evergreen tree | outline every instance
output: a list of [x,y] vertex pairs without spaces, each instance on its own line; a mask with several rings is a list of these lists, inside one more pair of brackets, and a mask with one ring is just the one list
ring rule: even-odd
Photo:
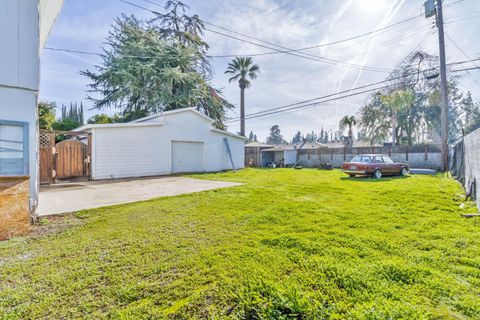
[[309,132],[305,137],[305,139],[308,143],[309,142],[317,141],[318,137],[318,136],[313,130],[310,134]]
[[297,131],[295,135],[293,136],[292,141],[293,144],[297,144],[303,141],[303,137],[300,131]]
[[468,134],[479,128],[480,128],[480,104],[474,102],[470,92],[467,93],[461,102],[461,110],[460,112],[463,118],[463,122],[464,134]]
[[81,126],[82,124],[82,127],[85,123],[84,112],[83,106],[83,103],[81,101],[80,106],[80,116],[79,121]]
[[252,130],[249,135],[249,140],[252,141],[257,141],[256,138],[256,136],[253,132]]
[[275,125],[270,128],[270,133],[266,140],[267,144],[284,144],[285,142],[281,133],[280,129],[278,125]]
[[90,90],[99,94],[100,98],[89,97],[96,109],[119,108],[122,114],[138,115],[137,112],[150,113],[157,112],[159,107],[166,110],[193,107],[215,120],[216,127],[223,128],[227,110],[234,107],[221,96],[221,91],[213,87],[210,83],[212,73],[207,54],[208,45],[202,39],[204,28],[202,20],[196,15],[190,16],[186,13],[188,6],[178,1],[166,1],[165,13],[157,13],[154,19],[143,21],[134,16],[118,18],[107,40],[101,65],[96,67],[95,71],[83,71],[82,74],[91,80]]

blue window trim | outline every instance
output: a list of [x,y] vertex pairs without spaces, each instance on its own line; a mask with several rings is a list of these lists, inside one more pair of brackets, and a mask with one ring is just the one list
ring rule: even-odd
[[[23,171],[20,175],[29,175],[29,124],[28,122],[18,121],[6,120],[0,119],[0,125],[17,126],[18,126],[23,128],[23,157],[22,161],[23,165],[22,167]],[[9,142],[13,142],[15,141],[11,141]]]

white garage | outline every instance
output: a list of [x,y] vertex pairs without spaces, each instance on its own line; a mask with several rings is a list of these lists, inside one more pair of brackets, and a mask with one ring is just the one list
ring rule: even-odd
[[210,172],[244,168],[244,146],[246,138],[229,132],[217,129],[213,125],[214,121],[208,117],[192,108],[186,108],[166,112],[127,123],[86,125],[76,131],[89,131],[93,135],[91,140],[92,146],[91,172],[93,180],[164,175],[186,172]]

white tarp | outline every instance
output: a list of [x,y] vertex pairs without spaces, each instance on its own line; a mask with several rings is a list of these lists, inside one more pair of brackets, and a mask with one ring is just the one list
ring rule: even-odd
[[468,193],[473,184],[475,192],[475,196],[478,207],[480,208],[480,191],[479,193],[480,185],[480,129],[478,129],[464,137],[465,171],[465,187]]

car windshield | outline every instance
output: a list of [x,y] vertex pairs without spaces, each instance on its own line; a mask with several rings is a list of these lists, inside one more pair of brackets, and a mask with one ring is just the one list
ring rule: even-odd
[[388,163],[389,164],[394,163],[394,161],[388,157],[384,156],[383,158],[382,156],[384,163]]
[[368,156],[357,156],[355,157],[350,161],[353,162],[369,163],[371,162],[371,158]]

